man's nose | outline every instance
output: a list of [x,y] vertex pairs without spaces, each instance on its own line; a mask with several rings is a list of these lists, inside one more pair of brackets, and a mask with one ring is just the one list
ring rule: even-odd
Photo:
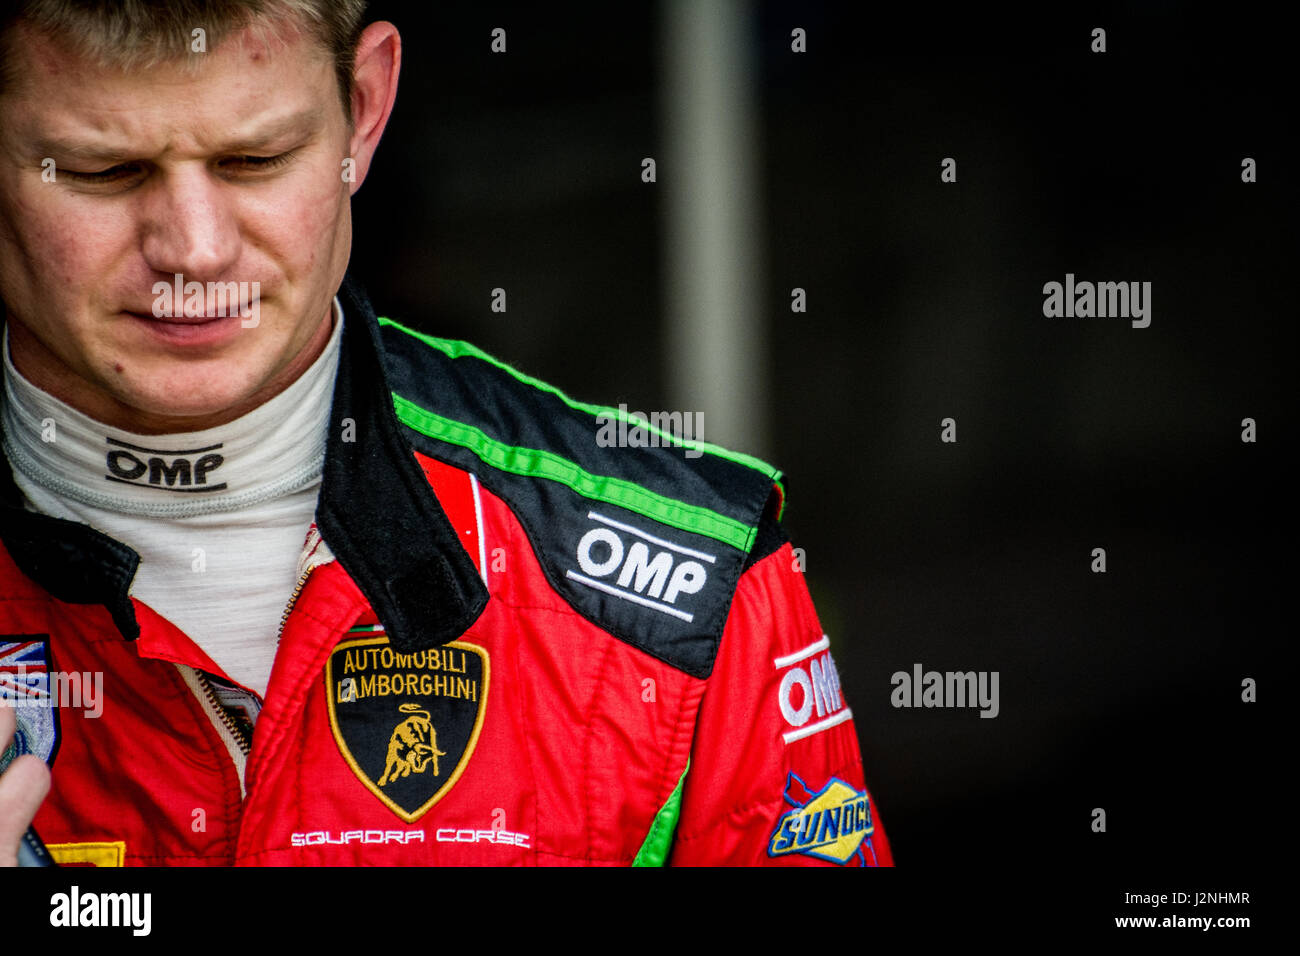
[[179,273],[187,279],[205,281],[228,277],[240,253],[239,227],[230,186],[214,178],[205,168],[196,165],[188,168],[168,170],[148,185],[144,201],[142,252],[152,270],[169,275]]

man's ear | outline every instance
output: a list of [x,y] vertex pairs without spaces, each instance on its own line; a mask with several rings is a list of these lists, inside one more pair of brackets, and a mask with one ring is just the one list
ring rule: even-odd
[[350,184],[350,193],[355,194],[364,180],[394,104],[401,64],[401,39],[396,27],[388,21],[378,21],[367,26],[359,37],[354,68],[352,102],[353,130],[349,145],[350,156],[355,162],[354,177]]

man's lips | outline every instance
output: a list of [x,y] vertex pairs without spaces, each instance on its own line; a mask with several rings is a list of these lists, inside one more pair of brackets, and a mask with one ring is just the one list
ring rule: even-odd
[[220,316],[192,316],[156,317],[149,311],[124,310],[121,315],[134,322],[137,328],[143,331],[148,339],[170,350],[179,348],[186,350],[220,348],[228,345],[244,331],[243,320],[239,314]]
[[155,322],[179,325],[200,325],[226,318],[239,318],[250,316],[256,307],[260,307],[260,302],[241,306],[234,308],[228,308],[220,313],[215,312],[198,315],[154,315],[151,309],[123,309],[123,313],[139,319]]
[[129,310],[124,310],[127,314],[139,319],[154,322],[182,325],[195,325],[204,324],[211,321],[229,316],[208,315],[192,316],[156,316],[147,311]]

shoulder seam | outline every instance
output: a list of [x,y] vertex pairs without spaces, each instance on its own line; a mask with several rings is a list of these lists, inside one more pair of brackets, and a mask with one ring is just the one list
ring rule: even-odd
[[708,537],[748,554],[758,533],[757,524],[752,526],[708,508],[664,496],[631,481],[590,473],[571,460],[547,451],[508,445],[492,438],[476,427],[439,416],[394,392],[394,408],[400,422],[425,437],[465,448],[486,465],[499,471],[524,477],[538,477],[558,482],[588,500],[615,505],[674,528]]
[[380,316],[377,320],[381,327],[390,327],[406,334],[454,359],[470,357],[483,361],[507,373],[520,383],[554,396],[572,409],[642,428],[651,433],[668,440],[674,445],[704,452],[759,472],[779,486],[782,475],[779,469],[755,457],[706,442],[681,439],[664,432],[650,423],[635,418],[621,409],[582,402],[571,398],[559,389],[518,370],[466,341],[437,338],[409,328],[394,320]]

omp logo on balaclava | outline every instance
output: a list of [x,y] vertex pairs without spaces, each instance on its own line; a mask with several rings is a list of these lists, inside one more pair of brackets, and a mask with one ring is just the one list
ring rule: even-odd
[[217,451],[223,447],[221,443],[196,449],[167,450],[146,448],[108,437],[109,448],[106,455],[106,480],[132,485],[157,488],[161,490],[185,492],[204,492],[225,490],[226,482],[214,482],[212,473],[221,467],[226,459]]

